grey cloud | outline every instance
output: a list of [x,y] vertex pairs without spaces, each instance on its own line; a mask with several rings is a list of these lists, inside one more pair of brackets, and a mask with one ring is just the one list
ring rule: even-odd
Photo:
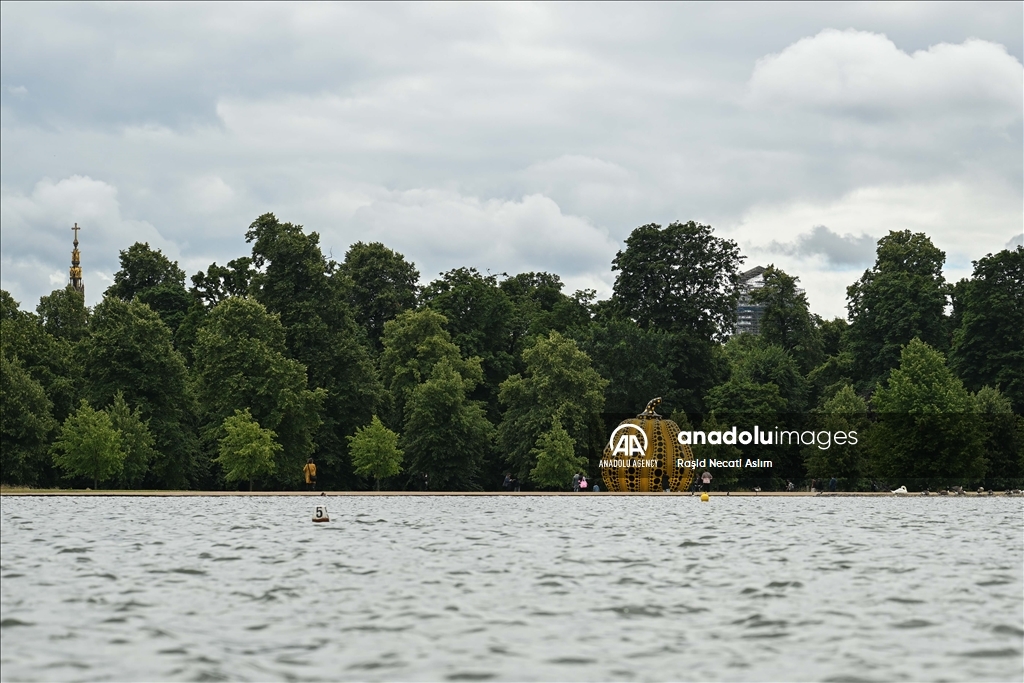
[[[0,170],[3,180],[3,287],[23,291],[28,303],[44,292],[51,273],[66,272],[65,222],[90,215],[89,268],[110,272],[118,252],[141,235],[175,255],[189,271],[245,253],[244,228],[265,210],[318,231],[336,256],[358,239],[385,239],[420,265],[425,277],[454,264],[501,270],[546,268],[586,282],[610,282],[609,259],[632,228],[643,223],[698,219],[729,235],[751,207],[830,203],[864,187],[927,187],[938,179],[972,179],[1019,194],[1024,176],[1019,107],[999,110],[1012,119],[1008,132],[977,124],[973,111],[853,123],[825,110],[773,108],[745,97],[760,60],[831,28],[852,28],[893,41],[887,59],[974,38],[1007,48],[1000,64],[1022,59],[1021,3],[906,5],[897,12],[876,4],[330,4],[86,4],[0,3]],[[56,212],[25,208],[41,182],[54,186],[76,177],[91,179],[115,191],[117,210],[88,215],[89,196]],[[774,237],[843,266],[856,257],[858,242],[826,244],[778,230]],[[842,232],[857,230],[815,214],[788,224],[806,226],[825,223]],[[977,214],[992,217],[991,206],[976,198]],[[997,242],[977,245],[981,255],[1005,240],[1002,227]],[[889,228],[880,221],[865,221],[877,233]],[[773,88],[785,79],[777,69]]]
[[1013,249],[1019,246],[1024,246],[1024,234],[1017,234],[1007,241],[1005,248],[1009,249]]
[[798,236],[794,242],[787,243],[771,242],[766,250],[790,255],[806,257],[823,256],[830,264],[841,267],[852,267],[871,263],[874,258],[877,238],[867,235],[856,236],[849,234],[839,235],[825,226],[820,225],[813,228],[810,232]]

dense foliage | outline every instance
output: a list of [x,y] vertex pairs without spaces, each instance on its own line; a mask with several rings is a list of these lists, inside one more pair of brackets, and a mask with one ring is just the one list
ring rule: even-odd
[[[455,268],[425,283],[413,262],[379,242],[353,244],[339,264],[323,253],[318,234],[264,213],[244,233],[252,251],[188,277],[176,262],[142,242],[120,253],[120,268],[101,302],[90,310],[79,293],[65,287],[42,297],[32,314],[0,291],[0,479],[6,485],[298,489],[307,457],[315,458],[323,488],[499,489],[507,472],[524,488],[567,489],[575,472],[598,477],[597,463],[610,428],[657,396],[683,428],[715,431],[756,424],[777,434],[774,443],[719,443],[694,446],[697,458],[773,460],[773,469],[716,469],[715,486],[770,489],[836,479],[839,488],[976,486],[1021,487],[1024,477],[1024,248],[1005,250],[976,261],[973,276],[950,286],[943,277],[944,254],[921,233],[891,232],[879,241],[875,264],[848,288],[848,319],[824,320],[812,314],[797,277],[769,264],[749,300],[763,309],[759,336],[734,334],[742,258],[736,244],[696,222],[638,226],[610,264],[616,280],[611,298],[596,302],[594,291],[567,292],[557,273],[484,274],[472,267]],[[856,440],[823,444],[815,434],[857,433]]]

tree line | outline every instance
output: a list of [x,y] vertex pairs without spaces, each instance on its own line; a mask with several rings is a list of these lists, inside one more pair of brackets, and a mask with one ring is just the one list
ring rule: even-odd
[[875,264],[848,288],[848,317],[825,320],[811,313],[797,278],[771,265],[750,297],[764,308],[760,335],[734,334],[743,258],[736,243],[695,222],[639,226],[610,264],[616,275],[612,297],[599,301],[591,290],[566,293],[559,275],[543,272],[492,275],[466,267],[450,270],[422,287],[416,265],[381,243],[355,243],[339,263],[324,255],[317,234],[265,213],[245,232],[252,253],[191,275],[149,244],[135,243],[120,253],[120,268],[100,303],[90,310],[79,293],[65,287],[41,298],[35,313],[24,312],[6,291],[0,294],[2,438],[0,477],[5,485],[171,489],[298,488],[306,458],[315,458],[321,488],[497,489],[508,472],[529,488],[564,488],[576,470],[594,475],[608,432],[620,416],[634,415],[656,395],[682,428],[714,430],[735,426],[858,431],[858,443],[822,448],[798,444],[696,446],[698,456],[772,459],[772,471],[734,470],[716,473],[716,485],[770,488],[835,476],[845,489],[865,489],[875,482],[925,486],[1020,487],[1024,473],[1024,248],[1002,251],[975,261],[973,276],[951,285],[942,276],[945,255],[924,234],[895,230],[878,241]]

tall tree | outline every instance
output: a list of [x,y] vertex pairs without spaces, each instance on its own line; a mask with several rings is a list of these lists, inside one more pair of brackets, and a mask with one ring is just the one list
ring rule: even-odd
[[536,459],[537,464],[530,472],[531,479],[540,487],[550,489],[565,489],[571,481],[575,473],[586,473],[587,465],[586,459],[576,456],[574,441],[563,428],[559,419],[555,417],[549,430],[541,434],[532,453]]
[[124,459],[118,478],[119,485],[123,488],[138,488],[143,482],[152,462],[159,456],[154,447],[155,442],[148,426],[148,421],[144,420],[139,409],[132,410],[125,400],[122,391],[115,394],[112,404],[107,409],[113,428],[119,432],[121,448],[124,453]]
[[514,339],[512,333],[513,306],[493,275],[482,276],[475,268],[459,268],[443,274],[424,288],[421,298],[424,305],[443,314],[447,320],[446,326],[452,336],[453,341],[467,357],[481,357],[485,380],[477,387],[472,398],[486,402],[490,418],[496,419],[498,414],[497,394],[499,385],[513,370]]
[[972,485],[982,481],[986,470],[982,435],[977,416],[977,404],[958,378],[949,370],[941,353],[915,337],[902,351],[899,367],[891,373],[886,383],[879,387],[872,399],[873,408],[877,411],[877,422],[872,428],[870,442],[875,472],[884,479],[913,487],[960,485]]
[[606,318],[576,331],[579,346],[592,360],[594,367],[603,378],[609,380],[605,390],[605,411],[611,413],[635,413],[641,409],[654,397],[663,396],[665,405],[678,405],[686,402],[677,400],[671,369],[666,361],[670,353],[671,334],[657,328],[644,329],[631,320],[625,319]]
[[654,326],[674,332],[684,332],[696,339],[722,341],[732,333],[739,293],[739,266],[743,259],[735,242],[714,236],[712,227],[691,221],[687,223],[672,223],[664,228],[654,223],[636,228],[626,240],[626,249],[617,253],[611,269],[618,272],[614,286],[614,296],[621,313],[645,327]]
[[158,487],[181,488],[200,485],[207,469],[206,463],[198,457],[195,429],[195,404],[188,386],[188,376],[183,356],[174,349],[170,330],[157,313],[136,299],[128,303],[113,297],[107,297],[94,309],[89,334],[78,347],[78,356],[84,369],[85,394],[95,406],[104,407],[112,403],[116,394],[120,391],[127,402],[139,409],[142,420],[147,420],[155,440],[155,446],[160,455],[152,463],[150,483]]
[[385,323],[403,311],[415,308],[419,276],[418,270],[399,253],[388,248],[380,242],[363,243],[358,242],[349,248],[339,269],[340,273],[350,279],[352,283],[348,293],[348,299],[357,322],[363,327],[370,342],[377,351],[381,350]]
[[383,390],[367,349],[365,334],[355,321],[348,303],[351,280],[338,272],[337,264],[325,258],[320,248],[318,233],[305,233],[301,226],[279,221],[273,214],[264,214],[250,225],[245,237],[252,245],[252,264],[256,271],[250,283],[251,292],[270,312],[278,314],[283,325],[288,355],[305,365],[310,389],[325,390],[322,424],[315,437],[319,463],[324,473],[318,477],[327,486],[350,487],[360,484],[351,467],[346,437],[371,419],[383,397]]
[[207,448],[212,450],[222,437],[225,421],[237,413],[247,411],[261,427],[274,431],[277,439],[284,449],[276,470],[276,484],[289,488],[297,484],[304,463],[314,450],[314,438],[321,424],[321,413],[326,393],[324,389],[309,390],[303,364],[286,356],[285,332],[278,315],[269,313],[260,302],[245,298],[232,298],[221,302],[211,311],[199,333],[195,349],[195,376],[197,395],[202,412],[203,434]]
[[399,435],[385,426],[375,414],[370,424],[356,430],[355,434],[348,437],[353,463],[356,473],[373,479],[375,490],[380,490],[380,481],[396,475],[400,472],[404,453],[398,447]]
[[386,322],[383,340],[383,351],[379,358],[381,377],[389,393],[391,406],[389,422],[394,426],[402,426],[405,420],[405,408],[413,390],[431,376],[434,366],[439,362],[446,361],[462,376],[476,385],[483,381],[483,374],[479,357],[464,359],[458,346],[452,342],[450,333],[446,330],[447,318],[430,308],[417,311],[404,311],[396,319]]
[[[701,428],[706,431],[730,430],[734,426],[741,431],[752,431],[754,426],[759,426],[762,431],[786,424],[787,401],[780,395],[778,386],[771,382],[756,382],[741,373],[735,373],[730,380],[711,389],[705,401],[710,412],[704,419]],[[697,448],[694,453],[699,457],[715,457],[721,459],[732,459],[739,457],[772,461],[774,466],[771,470],[751,469],[721,473],[729,480],[750,487],[758,486],[769,490],[775,487],[773,478],[801,479],[803,472],[798,456],[798,446],[781,447],[779,443],[769,445],[752,444],[740,446],[722,444]]]
[[593,437],[600,432],[600,416],[604,406],[604,393],[607,383],[592,366],[590,358],[578,348],[576,342],[553,330],[548,337],[538,339],[537,343],[523,352],[525,373],[513,375],[501,384],[500,401],[506,408],[497,436],[499,448],[523,481],[537,465],[535,447],[542,434],[549,430],[554,415],[574,442],[577,457],[588,457],[592,447],[597,446]]
[[[81,368],[75,359],[75,343],[63,337],[55,337],[46,331],[42,321],[38,316],[20,310],[18,303],[5,291],[0,290],[0,350],[7,359],[18,358],[33,379],[41,385],[52,405],[52,415],[60,424],[75,408],[80,394]],[[55,483],[50,481],[38,483]]]
[[739,348],[744,341],[743,336],[731,340],[726,348],[731,357],[733,378],[758,384],[774,384],[778,389],[779,395],[785,402],[784,410],[795,416],[806,409],[807,385],[798,365],[792,356],[780,347],[758,339],[745,348]]
[[137,297],[156,312],[173,333],[180,326],[192,304],[193,300],[184,286],[185,273],[176,262],[169,259],[158,249],[154,250],[146,243],[137,242],[126,250],[120,252],[121,269],[114,274],[114,283],[106,291],[105,296],[118,298],[127,303]]
[[1019,489],[1024,487],[1024,417],[1014,413],[1011,402],[996,389],[985,386],[974,397],[976,405],[979,424],[983,437],[983,448],[987,461],[985,484],[987,488],[1008,489]]
[[770,264],[762,274],[763,286],[751,292],[751,301],[764,307],[760,325],[760,335],[764,341],[782,348],[796,359],[804,373],[808,372],[821,362],[821,341],[809,310],[806,294],[797,287],[798,278],[789,275]]
[[940,352],[946,348],[946,324],[944,313],[948,290],[942,272],[945,254],[933,245],[926,235],[905,230],[892,232],[879,240],[875,264],[855,283],[847,288],[849,328],[847,335],[848,348],[852,352],[859,386],[870,389],[900,362],[901,349],[916,337]]
[[79,477],[91,480],[95,490],[101,481],[107,481],[117,476],[122,468],[125,454],[121,446],[120,434],[113,426],[107,413],[93,409],[84,399],[78,410],[65,421],[51,449],[55,463],[70,477]]
[[1024,414],[1024,247],[1019,246],[1012,251],[1004,250],[974,262],[973,278],[960,282],[954,302],[960,322],[954,333],[949,364],[963,380],[968,389],[975,391],[986,385],[998,388],[1011,401],[1017,414]]
[[38,483],[46,467],[45,458],[49,441],[57,426],[51,414],[52,405],[41,386],[24,368],[18,358],[8,358],[6,354],[0,354],[0,482],[11,485],[33,485]]
[[214,460],[220,464],[226,481],[248,481],[251,492],[255,478],[264,475],[271,474],[275,469],[275,455],[281,452],[282,446],[275,441],[276,434],[270,429],[261,428],[259,424],[246,409],[228,417],[223,422],[221,431],[224,435],[218,442],[218,457]]
[[413,474],[425,474],[429,477],[430,487],[436,490],[476,490],[480,488],[478,476],[481,465],[492,447],[493,426],[487,419],[482,404],[467,397],[476,381],[461,376],[448,360],[442,360],[434,365],[429,378],[414,389],[409,399],[403,439],[404,450],[410,461],[410,469]]
[[717,343],[727,338],[733,331],[740,286],[738,269],[743,259],[734,241],[715,237],[711,227],[692,222],[673,223],[663,228],[655,223],[637,227],[626,240],[626,249],[617,253],[611,269],[617,271],[612,306],[617,315],[631,319],[644,328],[655,327],[672,333],[665,364],[671,368],[680,408],[692,412],[701,412],[702,398],[711,387],[720,382],[726,369],[717,350]]
[[554,329],[564,334],[571,330],[582,330],[590,324],[590,305],[595,294],[593,290],[577,291],[572,297],[562,293],[563,283],[558,275],[545,272],[527,272],[508,277],[500,282],[499,287],[509,300],[513,311],[510,327],[512,337],[511,346],[514,355],[518,358],[525,347],[532,343],[534,337],[541,335],[545,336]]
[[[808,476],[826,479],[837,478],[841,490],[856,490],[866,472],[867,461],[866,450],[867,403],[854,392],[852,385],[845,385],[819,409],[814,411],[813,427],[816,432],[829,431],[829,441],[824,445],[817,443],[804,447],[803,452]],[[844,435],[839,442],[833,443],[832,436],[840,432]],[[847,438],[852,431],[855,443]]]

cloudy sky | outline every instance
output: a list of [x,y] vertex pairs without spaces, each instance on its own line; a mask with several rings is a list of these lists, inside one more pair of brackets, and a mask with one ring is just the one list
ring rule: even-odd
[[72,223],[80,223],[88,304],[96,304],[117,268],[117,252],[140,240],[160,248],[190,272],[248,253],[243,231],[256,216],[267,211],[321,233],[324,249],[340,260],[353,241],[380,240],[418,264],[424,282],[463,264],[494,273],[544,269],[561,274],[570,289],[590,287],[607,297],[614,279],[609,263],[631,229],[644,223],[697,220],[738,241],[751,266],[773,262],[800,277],[816,313],[845,316],[845,288],[872,262],[875,240],[893,228],[925,231],[947,254],[947,279],[969,275],[972,260],[1024,239],[1024,72],[1022,68],[1022,3],[637,4],[372,4],[72,4],[0,3],[0,283],[29,310],[47,292],[66,283]]

